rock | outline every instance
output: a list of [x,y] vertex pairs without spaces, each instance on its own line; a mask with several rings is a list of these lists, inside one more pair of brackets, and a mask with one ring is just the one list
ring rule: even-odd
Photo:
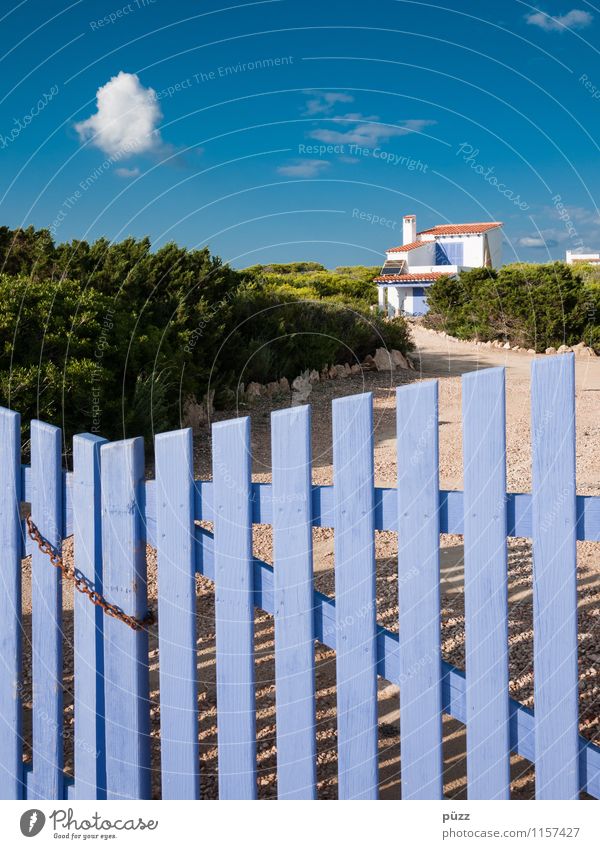
[[295,378],[292,383],[292,406],[295,406],[306,403],[312,391],[312,385],[309,379],[309,371],[307,370]]
[[350,376],[351,374],[352,373],[350,364],[346,362],[345,364],[344,362],[344,368],[346,376]]
[[582,349],[588,346],[586,342],[581,342],[574,345],[572,347],[573,352],[577,352]]
[[580,356],[588,357],[592,358],[597,356],[593,348],[586,347],[581,349],[577,352],[577,355]]
[[367,370],[376,370],[377,366],[375,360],[372,355],[368,354],[365,358],[363,362],[363,367]]
[[394,371],[394,366],[390,352],[384,348],[378,348],[375,353],[374,358],[375,365],[378,371]]
[[291,387],[293,391],[303,391],[309,383],[309,372],[310,371],[306,370],[298,376],[292,381]]
[[279,381],[280,391],[283,392],[288,392],[290,391],[290,387],[288,379],[286,377],[282,377]]
[[536,353],[535,349],[527,349],[527,353],[529,354],[533,354],[535,355]]
[[513,352],[514,351],[518,351],[521,350],[521,349],[519,345],[516,345],[512,347]]
[[341,378],[346,378],[348,375],[344,364],[339,364],[335,366],[334,366],[336,373],[336,377]]
[[489,340],[484,343],[484,346],[489,348],[492,347],[492,342],[493,341]]
[[545,353],[549,355],[553,355],[557,353],[556,348],[555,348],[551,346],[547,348],[546,347]]
[[413,355],[407,353],[406,358],[407,362],[410,370],[415,370],[416,366],[415,365],[415,359]]
[[407,359],[400,351],[393,349],[391,352],[391,358],[393,363],[395,367],[399,367],[405,369],[409,369],[410,367]]
[[357,364],[353,364],[351,367],[351,373],[354,374],[360,374],[362,371],[361,366]]
[[511,348],[510,342],[505,342],[502,347],[504,348],[502,349],[510,350]]
[[564,353],[571,352],[571,347],[564,344],[557,349],[557,353]]
[[329,378],[332,379],[336,379],[338,375],[337,372],[337,368],[334,364],[329,369]]
[[321,370],[320,376],[320,380],[323,381],[328,380],[330,377],[329,372],[329,368],[327,365],[325,368]]
[[309,376],[309,380],[311,384],[318,383],[320,379],[319,372],[314,369],[310,371]]
[[261,396],[263,389],[262,385],[256,382],[252,382],[248,384],[245,395],[247,400],[252,401]]
[[[193,432],[197,433],[201,426],[209,424],[214,414],[214,402],[215,390],[209,390],[203,397],[199,404],[194,395],[187,396],[183,406],[183,418],[182,423],[184,427],[191,427]],[[232,391],[232,398],[229,400],[234,400],[235,395]]]
[[279,381],[274,381],[266,384],[265,388],[265,392],[267,396],[272,397],[279,394],[280,390]]

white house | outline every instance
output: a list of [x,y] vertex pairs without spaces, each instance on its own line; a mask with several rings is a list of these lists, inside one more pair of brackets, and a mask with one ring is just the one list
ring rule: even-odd
[[578,253],[568,250],[566,253],[566,263],[570,265],[577,263],[585,263],[600,264],[600,253],[597,252],[593,253]]
[[417,233],[415,215],[408,215],[403,217],[403,244],[389,249],[380,274],[374,281],[378,287],[379,308],[391,315],[405,314],[418,315],[427,312],[426,292],[429,285],[442,276],[454,277],[461,271],[479,267],[497,267],[501,261],[502,243],[501,222],[482,222],[462,224],[439,225]]

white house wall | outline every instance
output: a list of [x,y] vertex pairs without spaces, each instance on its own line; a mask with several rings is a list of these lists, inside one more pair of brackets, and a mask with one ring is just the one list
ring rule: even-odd
[[384,290],[387,289],[387,311],[388,315],[392,316],[404,313],[411,315],[421,315],[426,313],[428,309],[426,300],[427,286],[417,286],[418,289],[424,289],[424,295],[413,295],[414,290],[413,287],[399,286],[380,284],[378,288],[379,301],[380,309],[384,309],[385,301]]
[[[469,268],[483,267],[485,262],[485,234],[467,235],[463,234],[455,237],[447,236],[424,242],[422,246],[407,252],[401,252],[387,251],[387,259],[405,259],[407,263],[407,270],[411,273],[420,273],[433,270],[456,273],[457,266],[436,266],[436,241],[443,245],[461,243],[463,247],[463,261],[460,267]],[[488,241],[492,266],[497,267],[501,266],[502,252],[502,230],[498,228],[487,232]]]
[[393,310],[396,314],[402,307],[402,298],[401,291],[398,287],[390,286],[388,289],[388,303]]
[[487,232],[492,267],[497,268],[502,264],[502,246],[503,236],[500,228],[496,228]]
[[409,272],[411,273],[424,275],[433,272],[447,274],[449,275],[458,273],[462,268],[462,266],[453,265],[435,266],[437,265],[416,266],[410,265]]
[[462,265],[466,267],[475,267],[482,266],[484,262],[484,237],[481,235],[461,235],[454,237],[445,237],[437,239],[441,245],[448,245],[462,243],[463,247],[463,260]]
[[425,265],[435,262],[435,250],[433,242],[424,242],[423,245],[407,252],[387,252],[387,260],[405,258],[411,268],[416,265],[420,264]]

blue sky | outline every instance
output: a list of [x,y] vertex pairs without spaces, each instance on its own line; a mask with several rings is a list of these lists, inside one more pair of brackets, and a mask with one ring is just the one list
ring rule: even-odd
[[209,245],[212,251],[237,267],[269,261],[317,260],[327,265],[379,263],[386,248],[401,243],[401,215],[416,212],[419,230],[443,222],[498,220],[505,222],[504,261],[562,259],[566,250],[600,249],[599,185],[600,117],[600,13],[586,0],[535,5],[515,0],[504,2],[377,0],[362,4],[317,0],[280,0],[226,5],[225,0],[135,0],[15,1],[0,8],[0,224],[51,228],[57,241],[148,235],[156,246],[172,240],[190,247]]

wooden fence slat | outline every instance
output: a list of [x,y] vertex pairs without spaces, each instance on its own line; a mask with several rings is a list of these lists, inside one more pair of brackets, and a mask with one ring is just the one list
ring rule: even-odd
[[216,624],[219,799],[255,799],[257,791],[256,766],[256,734],[254,668],[254,606],[252,538],[250,424],[248,417],[213,424],[214,538],[215,578],[215,614]]
[[464,576],[466,656],[467,748],[468,799],[510,799],[510,771],[507,556],[505,408],[504,369],[498,368],[462,375],[463,452],[464,462]]
[[575,404],[574,385],[574,354],[568,354],[532,362],[532,472],[534,644],[535,772],[536,795],[537,799],[576,799],[579,791],[578,762],[578,689],[576,546]]
[[155,441],[157,526],[160,704],[162,799],[199,799],[199,767],[196,653],[196,613],[193,454],[191,429],[157,435]]
[[[62,800],[64,791],[63,766],[62,613],[62,589],[61,572],[50,563],[48,556],[33,546],[31,599],[32,611],[32,658],[33,718],[32,722],[33,764],[32,798]],[[62,546],[63,498],[61,459],[61,434],[60,429],[36,420],[31,422],[31,452],[32,486],[31,515],[42,536],[59,552]]]
[[0,407],[0,553],[0,707],[0,799],[23,799],[24,793],[22,755],[23,751],[21,686],[22,638],[21,573],[22,541],[20,514],[21,490],[20,437],[20,418],[19,413]]
[[439,490],[438,461],[438,382],[430,381],[397,389],[397,452],[398,474],[397,498],[398,522],[399,666],[402,799],[441,799],[443,790],[441,655],[440,651]]
[[334,540],[336,609],[336,648],[338,753],[339,799],[377,799],[378,792],[377,642],[375,580],[374,521],[374,482],[372,396],[366,394],[333,400],[333,438],[335,531]]
[[[104,622],[106,771],[108,800],[150,798],[150,756],[148,666],[148,639],[145,630],[134,631],[120,620],[106,616]],[[102,546],[104,591],[108,601],[119,606],[125,613],[140,618],[146,614],[147,602],[145,545],[142,530],[140,496],[144,475],[144,456],[143,439],[138,438],[106,444],[101,449]]]
[[[74,592],[74,696],[75,742],[74,748],[75,776],[73,798],[84,800],[106,798],[106,777],[104,715],[104,681],[103,614],[100,608],[93,605],[85,595]],[[77,573],[102,594],[102,551],[100,485],[100,447],[107,441],[92,434],[79,434],[73,440],[72,508],[73,512],[74,560]]]
[[314,799],[316,795],[315,665],[313,605],[312,529],[311,456],[310,406],[302,406],[276,412],[272,416],[272,467],[273,489],[274,589],[278,799]]

